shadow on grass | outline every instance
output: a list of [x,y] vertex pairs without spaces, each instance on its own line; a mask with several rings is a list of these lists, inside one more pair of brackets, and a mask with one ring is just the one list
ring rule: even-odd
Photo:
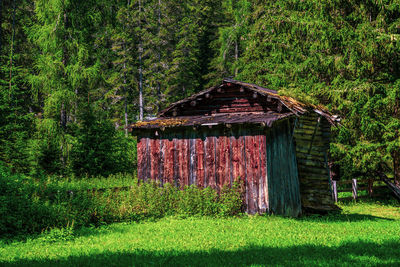
[[232,251],[213,250],[205,252],[156,251],[136,250],[130,251],[95,253],[88,255],[71,256],[54,260],[43,259],[31,260],[18,260],[12,263],[0,262],[1,266],[149,266],[231,266],[260,265],[307,266],[315,266],[319,265],[328,266],[339,266],[343,265],[350,266],[356,265],[381,266],[400,266],[400,242],[394,240],[384,242],[380,244],[369,242],[360,241],[356,242],[348,242],[336,247],[321,246],[313,245],[306,245],[287,247],[272,247],[254,246]]
[[348,222],[369,221],[394,221],[394,219],[376,216],[364,214],[355,214],[357,213],[348,214],[337,212],[339,213],[335,213],[323,215],[313,214],[315,215],[307,215],[299,218],[298,220],[305,221],[331,222]]

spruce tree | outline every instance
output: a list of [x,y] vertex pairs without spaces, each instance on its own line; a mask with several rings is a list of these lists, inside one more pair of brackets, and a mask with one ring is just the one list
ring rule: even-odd
[[211,63],[212,71],[214,71],[208,75],[212,78],[212,85],[219,81],[222,77],[234,77],[238,75],[238,66],[240,57],[246,47],[246,42],[249,31],[251,18],[251,2],[244,0],[235,1],[231,0],[222,1],[223,9],[223,13],[222,15],[225,19],[218,28],[218,38],[213,43],[217,50],[217,52]]
[[398,145],[397,115],[396,111],[399,73],[399,39],[398,22],[400,15],[400,10],[395,1],[379,2],[370,2],[363,4],[352,1],[256,1],[253,14],[254,19],[246,49],[240,60],[239,78],[245,80],[265,85],[282,93],[293,95],[313,103],[326,105],[343,117],[342,126],[336,130],[334,142],[331,146],[332,155],[341,165],[346,176],[374,176],[374,171],[382,168],[396,170]]
[[30,72],[30,67],[32,63],[32,55],[35,49],[27,39],[24,29],[25,26],[32,24],[32,10],[33,6],[30,1],[20,1],[14,0],[2,3],[0,11],[1,12],[0,41],[0,144],[0,160],[6,163],[15,171],[24,172],[28,171],[26,143],[32,134],[32,116],[30,113],[34,110],[36,106],[32,98],[31,89],[28,82],[28,76]]

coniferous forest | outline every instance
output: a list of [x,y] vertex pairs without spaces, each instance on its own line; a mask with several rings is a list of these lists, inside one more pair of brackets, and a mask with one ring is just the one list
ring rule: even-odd
[[330,150],[330,161],[334,163],[342,176],[349,178],[375,176],[375,171],[382,171],[400,180],[400,3],[394,0],[380,1],[330,0],[280,0],[274,1],[220,0],[191,1],[159,0],[85,0],[0,0],[0,161],[15,173],[21,173],[32,176],[104,176],[121,172],[135,172],[136,141],[125,128],[131,123],[154,115],[169,104],[220,82],[222,78],[227,77],[264,86],[313,104],[322,105],[341,117],[341,127],[335,128]]

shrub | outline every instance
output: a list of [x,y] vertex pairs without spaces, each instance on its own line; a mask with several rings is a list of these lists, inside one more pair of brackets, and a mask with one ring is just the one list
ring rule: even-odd
[[[202,188],[192,185],[180,190],[176,187],[168,183],[163,186],[154,182],[144,183],[139,181],[130,175],[124,175],[133,180],[128,190],[124,189],[117,190],[113,189],[96,190],[81,189],[67,190],[64,184],[58,183],[53,179],[35,181],[31,178],[20,175],[12,175],[4,166],[0,166],[0,200],[2,204],[0,208],[0,236],[31,233],[47,231],[54,231],[47,236],[58,235],[69,235],[70,227],[95,226],[116,222],[155,219],[170,215],[183,217],[192,216],[235,216],[240,214],[242,210],[241,190],[239,185],[235,183],[232,188],[224,187],[219,194],[215,190],[208,187]],[[117,175],[112,177],[122,177]]]

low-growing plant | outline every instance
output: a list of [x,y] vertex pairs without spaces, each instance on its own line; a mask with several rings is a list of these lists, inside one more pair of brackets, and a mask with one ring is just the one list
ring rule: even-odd
[[45,179],[37,180],[21,175],[13,175],[4,166],[0,166],[0,236],[11,236],[18,234],[35,233],[57,229],[48,235],[62,235],[70,228],[71,222],[75,222],[72,227],[95,226],[116,222],[129,221],[137,221],[161,218],[167,216],[177,216],[181,217],[196,216],[210,216],[214,217],[229,216],[238,216],[242,211],[242,195],[240,183],[236,182],[231,187],[225,186],[219,193],[210,187],[202,188],[193,185],[180,189],[171,184],[167,183],[162,186],[157,182],[141,182],[131,175],[119,175],[117,179],[132,180],[129,187],[117,188],[113,187],[94,190],[90,185],[78,186],[76,181],[72,183],[72,189],[68,189],[68,184],[55,179]]
[[75,238],[74,233],[74,225],[73,223],[69,225],[69,223],[66,227],[58,228],[52,228],[44,231],[42,235],[40,236],[39,240],[42,241],[46,242],[51,243],[59,241],[69,241],[74,239]]
[[234,216],[238,215],[244,211],[243,202],[242,200],[243,188],[240,181],[238,180],[233,183],[232,187],[224,186],[222,189],[220,196],[220,209],[219,214],[223,216]]

